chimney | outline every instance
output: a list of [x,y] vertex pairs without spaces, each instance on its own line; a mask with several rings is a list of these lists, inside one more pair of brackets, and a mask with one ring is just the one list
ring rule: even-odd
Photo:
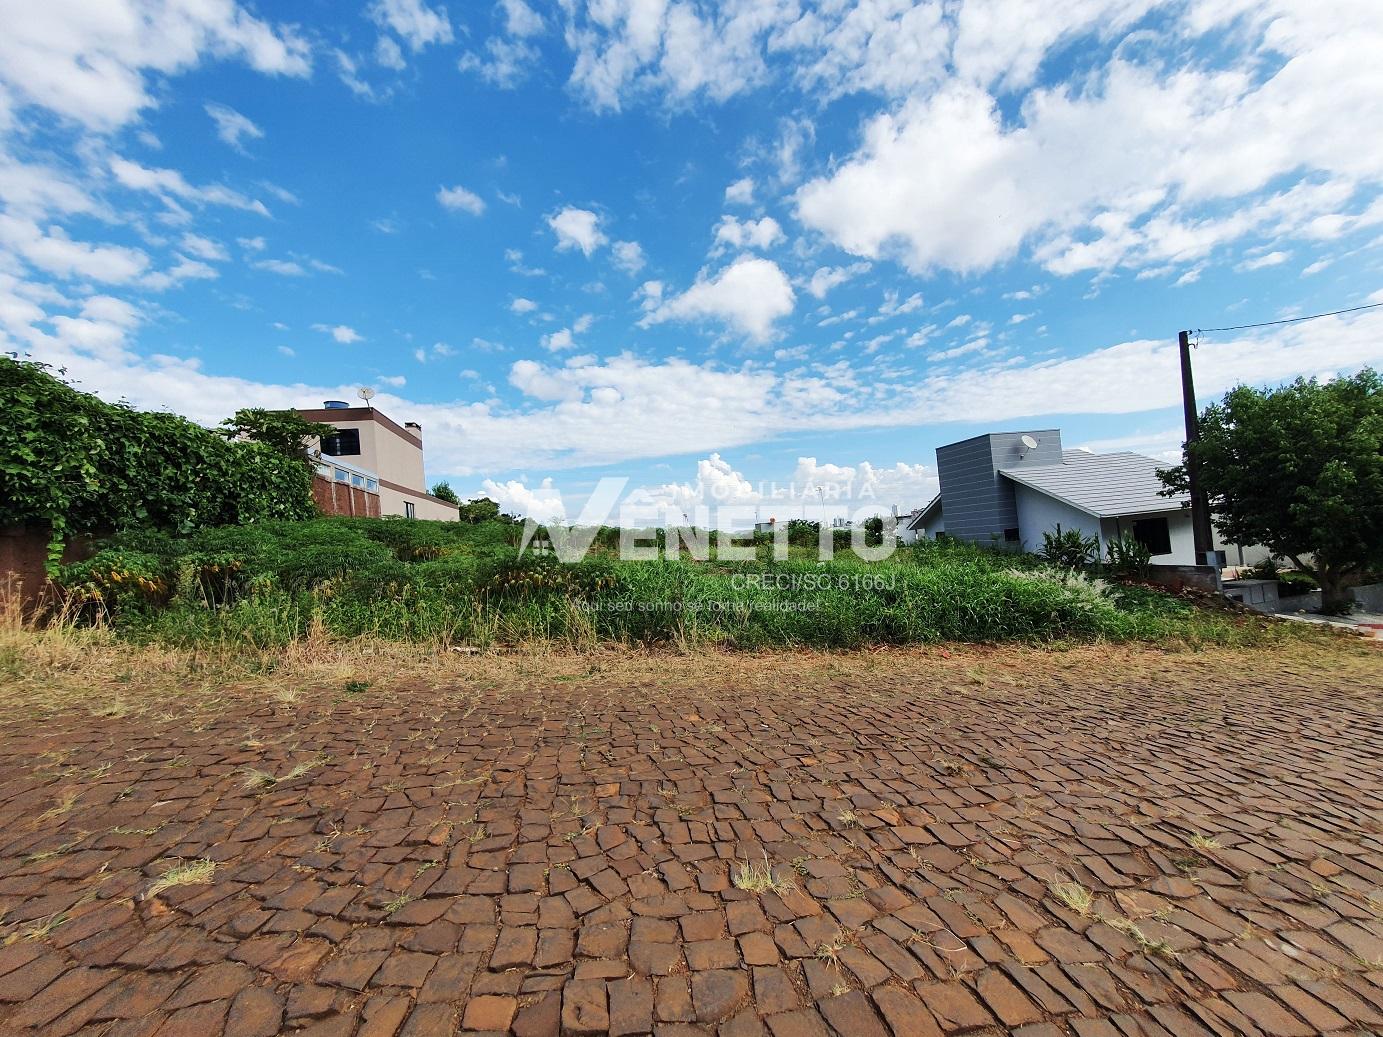
[[420,440],[422,439],[422,428],[421,424],[414,421],[406,421],[404,427],[413,434]]

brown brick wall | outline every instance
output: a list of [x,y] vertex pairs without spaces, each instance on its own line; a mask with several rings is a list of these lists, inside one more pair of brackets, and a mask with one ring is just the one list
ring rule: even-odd
[[316,475],[313,481],[313,499],[322,514],[333,516],[380,517],[380,499],[378,494]]

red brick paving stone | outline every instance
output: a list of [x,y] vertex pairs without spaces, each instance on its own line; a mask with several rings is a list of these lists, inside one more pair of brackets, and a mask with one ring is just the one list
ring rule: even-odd
[[489,965],[491,970],[498,971],[530,965],[535,955],[538,935],[538,930],[533,927],[512,927],[506,926],[501,928]]
[[948,1033],[983,1027],[992,1024],[993,1018],[969,990],[959,982],[916,984],[914,989],[926,1008],[936,1019],[944,1031]]
[[465,1006],[461,1024],[463,1030],[476,1031],[508,1031],[518,1009],[517,998],[497,995],[481,995],[470,998]]
[[702,1023],[712,1023],[721,1021],[733,1013],[749,995],[749,979],[743,971],[721,970],[712,970],[694,973],[691,978],[692,997],[696,1020]]
[[1282,985],[1271,988],[1274,995],[1318,1031],[1323,1032],[1345,1028],[1351,1022],[1337,1010],[1314,997],[1299,987],[1288,985]]
[[631,976],[624,979],[614,980],[607,984],[609,1003],[609,1032],[612,1037],[630,1037],[652,1033],[653,1020],[653,987],[651,981],[643,977]]
[[601,922],[581,927],[577,934],[575,952],[581,956],[597,958],[616,958],[624,956],[629,940],[629,931],[623,922]]
[[456,1032],[456,1012],[451,1006],[443,1004],[426,1004],[415,1006],[409,1015],[398,1037],[447,1037]]
[[397,952],[387,957],[370,981],[372,987],[394,986],[412,988],[421,988],[437,961],[437,956],[415,952]]
[[221,1032],[228,1013],[229,1003],[224,1001],[214,1001],[200,1004],[178,1010],[168,1015],[160,1027],[155,1031],[156,1037],[207,1037]]
[[404,1023],[413,1004],[404,994],[377,994],[366,999],[360,1010],[360,1028],[355,1033],[355,1037],[393,1037]]
[[763,1022],[755,1011],[751,1008],[746,1008],[719,1026],[716,1032],[718,1037],[768,1037],[768,1032]]
[[754,931],[746,933],[738,938],[740,954],[746,966],[764,966],[778,964],[780,957],[777,947],[773,940],[767,933]]
[[662,1022],[690,1022],[695,1020],[689,980],[685,974],[658,979],[655,984],[655,1018]]
[[975,977],[975,990],[988,1009],[996,1015],[1004,1026],[1020,1026],[1024,1023],[1033,1023],[1044,1017],[1042,1011],[998,969],[986,969]]
[[[12,1026],[24,1028],[45,1026],[75,1006],[89,998],[97,996],[117,978],[117,974],[111,971],[83,968],[76,968],[67,972],[25,1002],[23,1006],[9,1021]],[[0,986],[4,986],[5,980],[0,977]]]
[[151,1014],[166,1001],[183,981],[184,977],[174,974],[156,974],[126,973],[114,982],[102,995],[102,1003],[90,1019],[96,1022],[137,1018]]
[[831,1032],[819,1014],[814,1009],[801,1009],[801,1010],[767,1016],[764,1020],[773,1037],[832,1037]]
[[68,966],[60,959],[53,955],[34,959],[9,973],[0,984],[0,1002],[22,1002],[32,997],[67,970]]
[[933,1016],[923,1006],[919,999],[895,987],[882,986],[870,993],[876,1006],[884,1018],[895,1037],[941,1037],[942,1031]]
[[1222,997],[1271,1037],[1310,1037],[1314,1029],[1268,996],[1258,992],[1226,991]]
[[817,1003],[817,1008],[837,1033],[851,1037],[888,1037],[888,1033],[875,1011],[868,996],[856,989],[837,996],[827,998]]
[[558,1037],[561,1029],[561,992],[551,991],[525,1003],[521,1002],[521,1006],[511,1026],[511,1030],[515,1037]]
[[600,980],[574,980],[565,986],[562,993],[561,1020],[563,1032],[571,1034],[600,1034],[608,1032],[610,1021],[607,999],[607,983]]
[[753,984],[754,1002],[759,1011],[765,1015],[789,1011],[800,1007],[802,998],[783,969],[775,967],[759,967],[753,969]]

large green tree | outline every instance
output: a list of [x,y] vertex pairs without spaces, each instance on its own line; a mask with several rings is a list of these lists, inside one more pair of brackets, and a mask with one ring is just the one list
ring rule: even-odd
[[[1226,539],[1239,544],[1261,544],[1315,577],[1322,589],[1324,609],[1337,612],[1350,607],[1349,587],[1365,572],[1383,570],[1383,377],[1368,367],[1354,376],[1323,381],[1301,379],[1276,389],[1234,388],[1221,402],[1207,407],[1200,419],[1200,442],[1191,446],[1216,527]],[[1160,473],[1169,493],[1187,490],[1186,464]]]
[[323,439],[336,431],[333,425],[306,420],[295,410],[274,410],[262,408],[241,408],[230,418],[224,419],[218,431],[229,439],[243,439],[261,443],[286,456],[310,465],[309,442],[312,438]]

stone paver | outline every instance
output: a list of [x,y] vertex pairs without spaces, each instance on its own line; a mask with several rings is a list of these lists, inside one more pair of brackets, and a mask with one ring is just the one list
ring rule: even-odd
[[227,694],[214,706],[106,713],[8,711],[0,723],[0,1034],[396,1035],[454,1033],[807,1035],[930,1037],[975,1031],[1033,1036],[1366,1034],[1383,1025],[1383,666],[1344,673],[1265,652],[1258,672],[1223,672],[1214,662],[1122,668],[1087,650],[1067,665],[1029,673],[1019,657],[977,655],[970,669],[902,656],[864,673],[775,688],[529,683],[519,691],[484,681],[347,695],[326,689],[288,700]]

